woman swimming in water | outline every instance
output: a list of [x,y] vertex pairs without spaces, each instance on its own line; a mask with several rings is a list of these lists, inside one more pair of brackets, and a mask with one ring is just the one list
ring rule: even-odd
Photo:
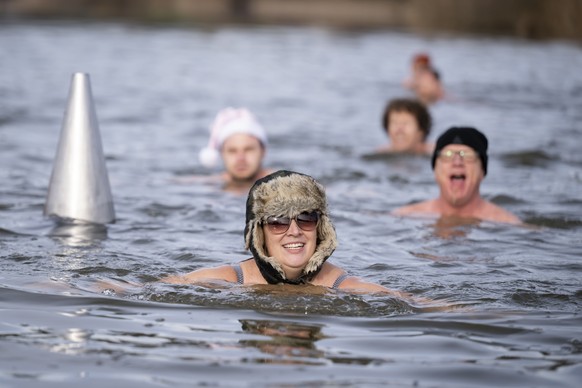
[[196,270],[187,274],[168,277],[162,280],[169,283],[186,284],[215,280],[219,280],[247,285],[268,284],[307,284],[336,289],[348,289],[369,292],[384,292],[403,297],[404,294],[348,275],[343,269],[326,261],[337,247],[336,233],[328,213],[327,200],[323,186],[309,176],[295,172],[282,170],[258,180],[250,190],[246,206],[245,244],[254,256],[237,264]]

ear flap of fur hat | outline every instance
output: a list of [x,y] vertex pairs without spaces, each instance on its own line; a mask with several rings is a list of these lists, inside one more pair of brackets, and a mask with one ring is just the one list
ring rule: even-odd
[[[319,271],[324,263],[333,252],[337,245],[336,233],[329,217],[324,187],[309,176],[291,171],[281,170],[259,180],[254,184],[249,193],[246,206],[246,222],[244,234],[246,248],[250,250],[264,278],[271,284],[281,283],[300,284],[311,280]],[[288,279],[282,267],[274,257],[269,256],[266,247],[262,224],[269,216],[294,217],[301,212],[319,211],[320,217],[317,228],[317,244],[315,252],[309,260],[300,277],[296,279]]]

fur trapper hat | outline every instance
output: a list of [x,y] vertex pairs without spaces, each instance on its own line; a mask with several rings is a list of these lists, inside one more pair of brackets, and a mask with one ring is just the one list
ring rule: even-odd
[[[328,213],[325,189],[310,176],[291,171],[281,170],[256,181],[249,193],[246,206],[245,245],[251,251],[263,277],[271,284],[283,283],[300,284],[310,281],[319,271],[324,263],[334,251],[337,245],[337,239],[335,230]],[[320,217],[317,228],[317,240],[315,252],[309,260],[301,276],[295,279],[287,279],[284,270],[276,258],[270,257],[266,249],[264,234],[262,226],[269,216],[288,217],[293,217],[303,212],[317,211]]]

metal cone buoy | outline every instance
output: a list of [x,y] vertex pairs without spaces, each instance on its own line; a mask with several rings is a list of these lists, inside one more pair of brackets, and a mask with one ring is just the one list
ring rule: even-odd
[[103,224],[113,222],[115,218],[114,208],[97,119],[93,101],[89,75],[85,73],[73,73],[69,94],[68,105],[66,109],[55,159],[54,163],[44,210],[44,215]]

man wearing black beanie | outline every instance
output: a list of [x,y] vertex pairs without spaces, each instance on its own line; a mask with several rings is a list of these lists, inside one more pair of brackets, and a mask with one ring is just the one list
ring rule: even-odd
[[440,194],[438,198],[402,207],[395,210],[392,214],[399,215],[421,215],[442,217],[449,216],[515,224],[522,223],[517,216],[482,198],[480,194],[480,185],[487,172],[488,157],[487,153],[488,141],[485,135],[473,127],[451,127],[438,138],[431,162],[436,181],[440,189]]

